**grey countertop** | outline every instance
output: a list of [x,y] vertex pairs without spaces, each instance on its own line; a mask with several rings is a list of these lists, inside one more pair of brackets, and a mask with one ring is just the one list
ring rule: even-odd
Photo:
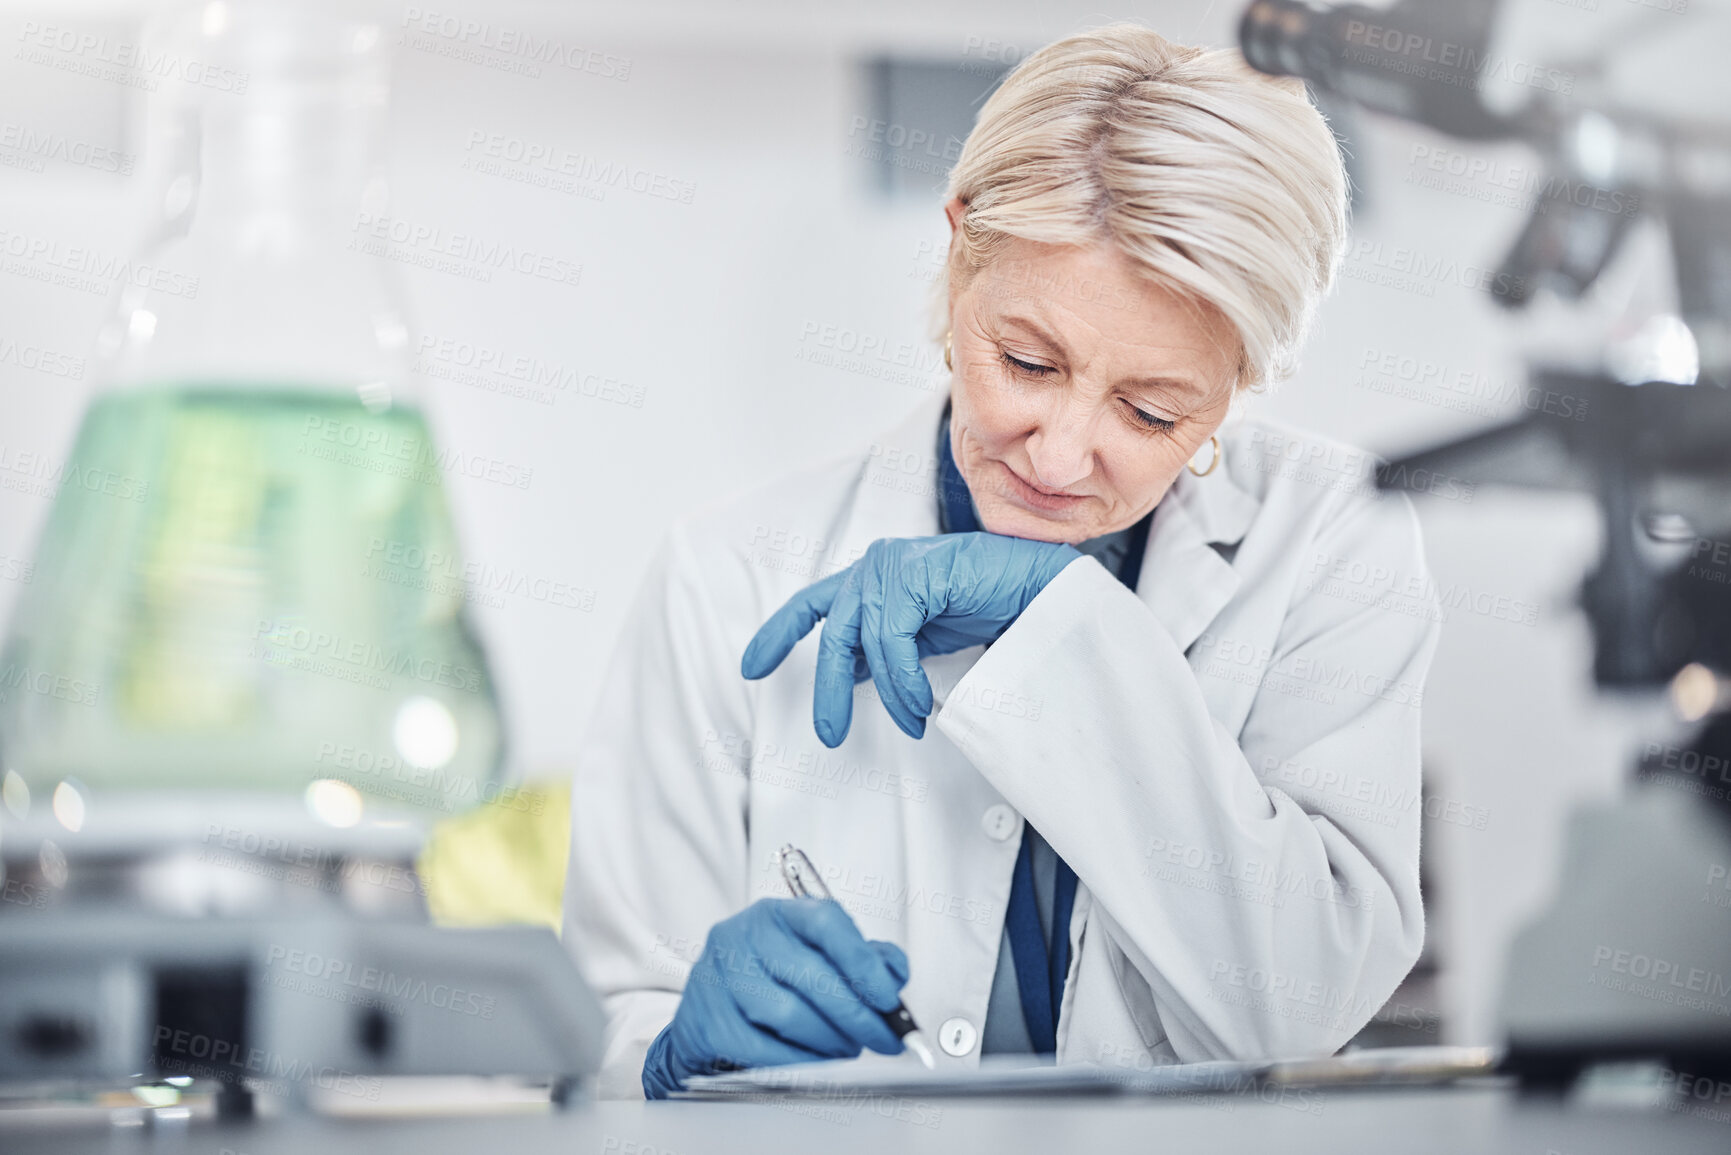
[[1448,1087],[1422,1090],[1267,1091],[1265,1100],[1254,1095],[1173,1098],[871,1099],[840,1101],[793,1099],[746,1102],[580,1102],[564,1113],[393,1120],[290,1116],[239,1125],[204,1122],[122,1127],[34,1123],[0,1114],[0,1149],[7,1155],[61,1155],[73,1152],[227,1155],[441,1155],[448,1153],[654,1155],[821,1153],[950,1153],[968,1151],[1064,1153],[1133,1150],[1295,1155],[1364,1152],[1578,1155],[1597,1152],[1637,1152],[1641,1155],[1731,1151],[1731,1106],[1704,1103],[1685,1110],[1569,1106],[1555,1099],[1521,1097],[1501,1087]]

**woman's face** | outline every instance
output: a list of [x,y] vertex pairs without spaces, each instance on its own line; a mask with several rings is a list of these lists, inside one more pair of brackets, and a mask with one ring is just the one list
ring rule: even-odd
[[[1054,246],[1016,239],[963,290],[951,292],[952,360],[951,450],[989,532],[1031,539],[1073,543],[1130,526],[1155,507],[1183,467],[1223,422],[1231,406],[1239,348],[1235,332],[1224,317],[1152,284],[1111,247]],[[947,207],[954,227],[962,206],[954,200]]]

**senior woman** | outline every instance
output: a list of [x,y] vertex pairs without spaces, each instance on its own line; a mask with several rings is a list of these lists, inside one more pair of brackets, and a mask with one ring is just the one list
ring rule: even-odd
[[[1296,84],[1252,74],[1234,54],[1179,46],[1133,24],[1070,36],[1028,57],[986,102],[950,179],[945,351],[952,386],[868,446],[678,521],[655,559],[614,661],[576,773],[565,936],[609,1010],[603,1093],[663,1096],[697,1073],[903,1049],[883,1017],[902,1000],[953,1066],[1008,1052],[1111,1065],[1330,1054],[1367,1022],[1419,956],[1425,926],[1418,884],[1419,698],[1438,632],[1429,603],[1393,606],[1392,582],[1426,584],[1418,527],[1406,499],[1376,493],[1361,452],[1264,422],[1226,420],[1238,396],[1287,375],[1315,304],[1331,283],[1344,233],[1344,178],[1331,132]],[[786,898],[774,853],[786,842],[808,851],[837,901]]]

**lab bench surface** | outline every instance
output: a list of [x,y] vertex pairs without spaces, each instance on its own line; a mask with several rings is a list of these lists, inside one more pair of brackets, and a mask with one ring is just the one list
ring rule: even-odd
[[959,1151],[1059,1153],[1157,1149],[1247,1155],[1345,1155],[1355,1152],[1587,1155],[1600,1152],[1638,1152],[1642,1155],[1731,1151],[1731,1126],[1724,1111],[1703,1103],[1694,1113],[1650,1108],[1573,1107],[1552,1099],[1522,1097],[1505,1088],[1331,1091],[1269,1103],[1252,1097],[1184,1098],[888,1099],[842,1103],[810,1098],[743,1102],[585,1102],[564,1113],[435,1119],[359,1120],[293,1116],[233,1126],[212,1123],[96,1129],[0,1123],[0,1149],[8,1155],[66,1155],[101,1151],[107,1155],[286,1155],[581,1155],[765,1155],[766,1150],[848,1155],[890,1151],[952,1155]]

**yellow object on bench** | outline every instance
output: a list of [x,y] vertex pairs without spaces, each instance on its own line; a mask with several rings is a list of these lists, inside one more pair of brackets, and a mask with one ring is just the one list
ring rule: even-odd
[[562,896],[568,858],[570,789],[568,783],[532,782],[501,790],[498,797],[471,812],[438,823],[416,865],[425,883],[429,913],[436,924],[458,926],[517,924],[547,925],[558,933],[562,919]]

